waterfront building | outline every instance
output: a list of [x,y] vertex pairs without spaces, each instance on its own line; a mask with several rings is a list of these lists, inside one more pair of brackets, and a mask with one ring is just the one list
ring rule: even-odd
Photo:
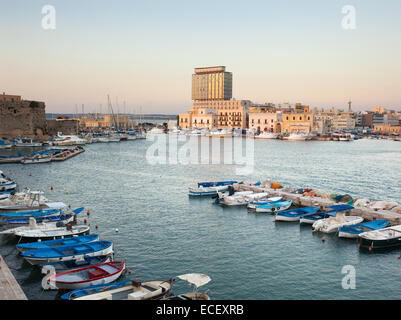
[[2,95],[0,95],[0,101],[3,102],[21,102],[22,99],[21,96],[15,95],[6,95],[4,91]]
[[401,126],[399,125],[395,126],[391,125],[375,125],[373,129],[373,133],[386,134],[401,135]]
[[250,129],[254,129],[259,132],[261,131],[268,132],[281,133],[281,129],[282,113],[280,112],[264,112],[260,110],[255,109],[251,109],[249,113],[248,128]]
[[225,66],[218,66],[214,67],[195,68],[195,72],[192,76],[192,100],[196,101],[203,100],[230,100],[232,97],[232,73],[225,70]]
[[334,130],[340,130],[338,131],[347,130],[351,130],[355,129],[356,124],[356,120],[353,112],[340,112],[340,113],[334,116],[333,117],[331,123],[331,128]]
[[308,134],[314,131],[314,115],[311,113],[282,113],[281,129],[281,133],[304,133]]

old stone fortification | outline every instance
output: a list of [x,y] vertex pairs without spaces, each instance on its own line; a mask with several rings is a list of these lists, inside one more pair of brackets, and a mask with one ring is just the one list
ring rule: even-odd
[[78,120],[70,119],[53,119],[51,120],[47,120],[48,132],[49,135],[57,135],[58,131],[65,135],[72,135],[77,134],[79,121]]
[[0,133],[0,137],[13,138],[21,137],[32,138],[47,139],[48,131],[45,112],[45,103],[43,102],[31,101],[18,99],[1,99],[4,96],[0,95]]

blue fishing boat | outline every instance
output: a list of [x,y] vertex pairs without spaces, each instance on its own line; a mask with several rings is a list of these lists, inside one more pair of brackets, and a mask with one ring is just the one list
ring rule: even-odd
[[44,264],[55,262],[65,261],[72,260],[80,260],[87,256],[93,256],[108,255],[113,253],[113,243],[110,241],[97,241],[75,245],[68,245],[62,246],[55,248],[49,248],[25,251],[22,254],[26,261],[33,265]]
[[340,237],[349,238],[358,238],[361,233],[385,228],[389,225],[389,221],[387,220],[373,220],[375,221],[371,221],[349,226],[343,226],[339,228],[339,232],[338,236]]
[[[77,215],[83,211],[85,209],[82,207],[72,211],[70,214],[62,214],[60,209],[60,214],[56,215],[52,215],[38,216],[34,217],[36,221],[36,223],[57,222],[61,221],[66,222],[66,220],[68,220],[67,222],[71,220]],[[29,219],[32,217],[22,217],[24,218],[20,218],[6,219],[0,220],[0,223],[7,224],[16,224],[20,225],[25,224],[29,224]]]
[[25,211],[13,212],[8,212],[0,213],[0,218],[3,219],[24,218],[28,218],[32,217],[34,218],[47,216],[56,214],[60,214],[63,212],[59,209],[40,209],[36,210]]
[[112,259],[112,255],[101,255],[103,256],[84,257],[84,259],[82,260],[72,260],[61,262],[57,262],[46,264],[42,266],[42,270],[45,268],[53,268],[55,269],[57,273],[73,269],[82,268],[107,262],[111,261]]
[[275,217],[275,221],[288,221],[290,222],[295,221],[299,221],[302,216],[313,213],[319,211],[319,207],[306,207],[302,208],[294,209],[290,210],[286,210],[281,212],[277,212]]
[[348,205],[334,205],[327,208],[331,209],[326,211],[321,211],[305,215],[299,218],[301,219],[299,220],[301,224],[312,224],[316,221],[321,219],[325,219],[331,217],[335,217],[338,211],[339,212],[355,209],[353,208],[355,207]]
[[25,243],[16,245],[16,247],[20,252],[24,252],[29,250],[46,249],[64,246],[68,246],[91,242],[99,240],[99,234],[88,234],[90,235],[78,236],[70,238],[51,240],[34,242],[30,243]]
[[84,288],[76,289],[67,293],[63,294],[60,298],[64,300],[70,300],[91,294],[98,293],[105,291],[121,288],[126,286],[130,284],[132,281],[131,279],[126,279],[126,280],[119,282],[114,283],[97,285],[89,286]]
[[273,203],[262,205],[256,206],[255,210],[256,210],[257,213],[273,213],[282,211],[286,210],[290,208],[292,204],[292,200],[288,200],[290,201],[281,201]]

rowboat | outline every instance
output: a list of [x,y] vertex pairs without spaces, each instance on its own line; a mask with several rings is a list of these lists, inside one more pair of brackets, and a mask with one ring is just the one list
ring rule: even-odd
[[312,227],[313,231],[318,231],[326,233],[331,233],[337,231],[340,227],[344,226],[353,225],[363,222],[363,218],[358,216],[346,216],[342,213],[339,212],[335,217],[331,217],[324,219],[319,220],[313,223]]
[[249,204],[251,201],[257,201],[258,199],[262,199],[264,198],[269,194],[265,193],[254,193],[250,194],[241,196],[236,196],[235,194],[232,196],[223,197],[223,198],[220,202],[220,204],[228,206],[238,206],[245,205]]
[[17,243],[16,247],[20,252],[24,252],[30,250],[43,249],[47,249],[59,247],[69,245],[74,245],[91,242],[99,240],[99,234],[90,234],[90,235],[71,237],[71,238],[51,240],[28,243],[18,244]]
[[60,272],[80,268],[91,266],[106,262],[112,261],[112,255],[110,254],[111,255],[92,256],[88,257],[88,256],[83,257],[83,259],[79,260],[71,260],[59,262],[50,263],[43,265],[42,266],[42,270],[46,269],[50,269],[52,268]]
[[354,225],[348,226],[344,226],[339,228],[339,232],[338,236],[340,237],[349,238],[358,238],[359,234],[366,232],[385,228],[389,225],[389,221],[387,220],[373,220],[375,221],[371,221]]
[[[172,288],[173,278],[168,280],[158,280],[142,282],[136,280],[124,281],[123,285],[117,283],[112,286],[107,287],[93,288],[90,287],[82,289],[82,291],[74,293],[75,297],[70,295],[69,294],[69,299],[78,300],[153,300],[162,298],[170,293]],[[86,294],[84,295],[76,296],[78,294]],[[94,292],[95,293],[88,293],[86,292]]]
[[288,222],[299,221],[301,217],[305,215],[305,214],[309,214],[317,212],[319,209],[319,207],[304,207],[306,208],[301,208],[289,210],[281,211],[282,212],[277,212],[275,216],[275,221],[286,221]]
[[397,247],[401,245],[401,225],[396,225],[398,226],[389,227],[377,230],[366,232],[359,234],[359,248],[365,248],[370,250],[377,249],[383,249]]
[[55,274],[51,276],[47,279],[50,288],[61,289],[74,289],[81,288],[93,285],[104,284],[111,283],[119,278],[125,270],[125,261],[111,261],[92,266],[71,270]]
[[349,205],[334,205],[327,208],[332,210],[325,211],[321,211],[314,213],[305,215],[300,218],[300,224],[312,224],[316,221],[323,219],[325,219],[331,217],[335,217],[338,211],[339,212],[344,211],[348,211],[354,209],[354,207]]
[[49,248],[33,250],[26,251],[21,254],[30,264],[34,265],[51,263],[52,262],[56,262],[72,260],[78,260],[82,259],[86,256],[93,256],[108,255],[113,252],[113,243],[110,241],[96,241],[92,242],[74,245],[69,245],[61,246],[57,248]]
[[269,204],[279,202],[283,200],[283,197],[272,197],[265,200],[252,201],[247,205],[248,209],[255,209],[256,207],[256,206]]
[[39,230],[30,230],[18,231],[14,233],[14,235],[27,241],[34,241],[51,240],[89,234],[90,230],[90,227],[85,225],[73,226],[67,225],[63,227],[57,227],[57,223],[56,226],[44,228]]
[[192,285],[194,286],[194,290],[192,293],[188,293],[172,296],[167,297],[161,300],[210,300],[208,293],[201,293],[197,291],[199,287],[203,286],[211,281],[210,277],[203,274],[193,273],[191,274],[186,274],[178,276],[177,275],[177,279],[183,280]]
[[283,201],[267,204],[258,206],[257,205],[255,209],[256,213],[273,213],[282,211],[286,210],[291,207],[292,203],[292,200],[287,200],[289,201]]
[[225,186],[232,185],[239,182],[235,181],[218,181],[216,182],[200,182],[198,183],[198,187],[208,187]]

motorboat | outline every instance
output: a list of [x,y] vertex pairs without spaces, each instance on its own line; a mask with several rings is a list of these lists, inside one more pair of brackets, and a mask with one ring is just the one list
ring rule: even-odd
[[52,156],[50,155],[46,155],[36,154],[38,155],[23,158],[21,161],[22,164],[32,164],[43,163],[47,163],[52,161]]
[[47,199],[43,196],[44,192],[42,191],[34,191],[29,190],[21,192],[15,193],[10,199],[0,200],[0,211],[29,211],[35,209],[63,209],[67,207],[66,203],[60,202],[53,202]]
[[176,278],[187,282],[190,286],[194,286],[193,292],[170,296],[169,296],[161,300],[181,300],[185,301],[190,300],[210,300],[208,292],[204,293],[198,292],[198,288],[205,285],[211,281],[210,277],[204,274],[193,273],[191,274],[184,274],[176,277]]
[[228,206],[238,206],[247,205],[252,201],[256,201],[267,197],[269,195],[266,193],[253,193],[249,194],[240,196],[236,195],[224,197],[223,198],[220,202],[220,204]]
[[0,192],[2,192],[14,190],[18,187],[17,186],[16,182],[15,182],[4,174],[3,171],[0,170]]
[[320,211],[313,213],[304,215],[300,217],[300,224],[312,224],[317,221],[331,217],[335,217],[337,213],[338,212],[342,212],[342,211],[346,212],[351,210],[355,208],[354,207],[349,205],[334,205],[328,207],[329,210],[325,211]]
[[53,141],[53,145],[60,146],[65,146],[80,145],[84,145],[89,141],[86,139],[82,139],[75,135],[63,135],[59,132],[57,136],[55,137]]
[[41,143],[39,139],[23,138],[17,138],[19,139],[12,140],[14,146],[17,147],[42,147],[43,144]]
[[319,231],[325,233],[330,233],[338,231],[339,228],[343,226],[353,225],[361,223],[363,220],[363,218],[358,216],[345,216],[345,214],[341,212],[338,212],[335,217],[331,217],[324,219],[319,220],[313,223],[312,227],[313,231]]
[[266,131],[263,132],[258,135],[254,136],[255,139],[276,139],[278,138],[278,134],[271,132],[264,132]]
[[355,225],[347,226],[340,227],[339,230],[338,236],[340,237],[347,238],[358,238],[360,234],[371,231],[385,228],[389,225],[389,221],[387,220],[375,220],[373,221],[372,221],[361,223]]
[[206,132],[206,137],[212,137],[221,138],[232,137],[233,135],[232,131],[229,131],[225,129],[220,129],[216,131],[211,131],[207,133]]
[[278,196],[280,197],[275,197],[267,198],[266,200],[262,200],[252,201],[247,205],[248,209],[255,209],[256,207],[257,206],[269,204],[282,201],[283,199],[283,197],[282,197]]

